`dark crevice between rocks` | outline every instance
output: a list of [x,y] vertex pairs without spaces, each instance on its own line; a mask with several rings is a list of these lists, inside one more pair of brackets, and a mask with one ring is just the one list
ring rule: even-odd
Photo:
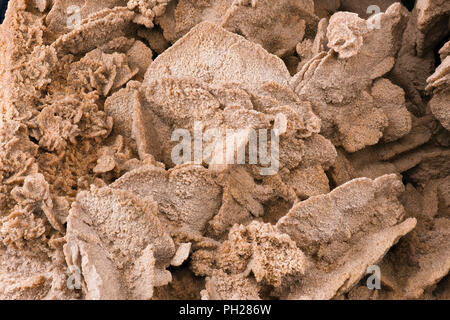
[[435,67],[437,67],[442,63],[439,52],[446,43],[450,41],[450,32],[448,32],[446,36],[440,41],[437,44],[434,50],[435,58]]
[[177,267],[170,266],[166,269],[172,273],[172,281],[168,284],[164,286],[154,288],[154,292],[153,299],[160,300],[200,300],[201,298],[200,293],[201,289],[205,287],[205,277],[196,276],[190,269],[191,257],[189,257],[181,266]]
[[328,178],[330,191],[331,191],[338,187],[337,183],[335,182],[333,178],[332,173],[333,168],[328,169],[330,170],[325,171],[325,173],[327,177]]
[[0,25],[3,21],[5,16],[5,14],[7,8],[8,0],[0,0]]
[[263,203],[264,208],[264,212],[263,219],[264,223],[269,223],[275,225],[278,221],[280,219],[288,213],[292,207],[293,207],[294,203],[281,198],[273,199]]
[[404,6],[410,11],[412,11],[414,9],[415,3],[417,1],[413,0],[403,0],[401,1]]

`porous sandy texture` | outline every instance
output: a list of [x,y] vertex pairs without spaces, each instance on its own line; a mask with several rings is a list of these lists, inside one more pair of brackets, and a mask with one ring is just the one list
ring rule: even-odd
[[449,88],[450,80],[450,55],[446,54],[447,53],[441,50],[443,60],[441,64],[436,70],[434,74],[427,79],[428,86],[427,89],[433,90],[433,97],[429,103],[429,106],[433,114],[440,122],[445,129],[450,130],[450,92]]
[[305,35],[310,36],[314,34],[318,19],[314,12],[314,2],[310,0],[282,0],[278,1],[264,0],[207,0],[203,1],[187,0],[171,1],[164,15],[157,19],[164,31],[164,35],[169,41],[174,42],[184,35],[197,24],[207,20],[230,31],[240,34],[252,42],[260,44],[269,52],[280,56],[285,56],[293,52],[296,45]]
[[291,85],[300,97],[311,102],[314,111],[322,120],[322,133],[337,146],[342,146],[347,152],[354,152],[375,144],[381,140],[390,141],[397,140],[409,132],[410,128],[410,115],[406,108],[403,90],[386,79],[380,78],[393,69],[400,39],[407,20],[407,10],[398,4],[394,4],[381,17],[380,29],[368,29],[366,21],[360,18],[355,13],[339,12],[331,17],[327,29],[328,45],[331,49],[327,52],[322,51],[314,57],[292,78]]
[[87,291],[86,299],[151,299],[153,292],[153,287],[167,284],[171,279],[170,272],[165,270],[175,252],[175,247],[173,241],[157,217],[157,204],[150,197],[141,201],[130,192],[105,187],[100,189],[94,189],[89,192],[81,192],[73,204],[67,220],[67,231],[64,251],[68,267],[78,267],[86,283]]
[[[246,226],[236,225],[230,230],[228,238],[215,252],[197,251],[193,257],[193,269],[197,274],[208,275],[206,282],[206,289],[202,296],[207,299],[261,299],[259,292],[263,290],[264,285],[279,287],[286,278],[301,276],[305,271],[305,258],[302,252],[290,238],[287,234],[279,233],[275,226],[254,221]],[[230,282],[232,287],[238,285],[243,287],[237,292],[230,291]],[[205,263],[210,265],[208,270],[200,270]],[[210,257],[212,254],[213,258],[203,261],[204,257]]]
[[417,221],[413,218],[403,221],[405,212],[402,206],[398,200],[398,196],[403,192],[403,187],[398,178],[393,175],[387,175],[374,180],[364,178],[353,180],[337,188],[328,194],[311,198],[294,206],[285,217],[279,220],[276,226],[281,231],[291,236],[299,248],[305,252],[310,259],[307,273],[302,277],[298,279],[299,283],[288,288],[286,294],[289,298],[308,299],[330,299],[348,290],[365,274],[368,267],[377,263],[396,242],[415,227]]
[[[230,0],[10,0],[5,20],[0,29],[0,299],[450,299],[450,81],[449,2],[444,0],[418,0],[411,12],[396,1]],[[191,138],[213,131],[225,137],[230,131],[237,149],[220,157],[225,145],[207,137],[203,142],[210,152],[198,155],[195,150],[181,162],[173,155],[180,142],[173,135],[182,132]],[[270,151],[277,150],[275,170],[262,161],[250,161],[253,132],[265,133]],[[381,289],[368,289],[368,269],[379,266]],[[245,165],[228,161],[244,150]],[[382,11],[374,15],[372,4]]]

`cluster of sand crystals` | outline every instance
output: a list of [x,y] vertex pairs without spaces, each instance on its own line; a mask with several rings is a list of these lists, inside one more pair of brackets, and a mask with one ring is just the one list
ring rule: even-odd
[[[5,21],[0,26],[0,299],[450,299],[450,41],[450,2],[441,0],[417,0],[412,11],[395,1],[305,0],[10,0]],[[260,164],[174,163],[172,132],[182,128],[194,136],[197,122],[206,130],[246,132],[264,130],[279,132],[279,167],[275,174],[263,175]],[[375,265],[381,269],[381,290],[367,288],[367,269]],[[375,5],[381,12],[371,17],[367,7]],[[279,114],[287,120],[280,132]],[[249,143],[249,136],[243,136],[243,147]]]

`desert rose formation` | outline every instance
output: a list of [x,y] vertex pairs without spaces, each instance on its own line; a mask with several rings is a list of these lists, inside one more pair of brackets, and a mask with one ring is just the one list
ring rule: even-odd
[[390,0],[10,0],[4,21],[0,26],[0,299],[351,299],[450,299],[450,0],[416,0],[414,7]]

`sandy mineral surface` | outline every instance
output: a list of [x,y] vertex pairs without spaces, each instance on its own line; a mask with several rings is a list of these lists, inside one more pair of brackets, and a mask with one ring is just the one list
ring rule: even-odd
[[[0,30],[0,299],[450,299],[450,0],[422,0],[403,3],[386,0],[11,0]],[[234,148],[223,157],[224,140],[207,138],[208,131],[231,137]],[[178,161],[180,137],[188,136],[193,149],[182,149],[183,161]],[[231,161],[241,154],[244,162]],[[263,148],[271,161],[264,162]]]

